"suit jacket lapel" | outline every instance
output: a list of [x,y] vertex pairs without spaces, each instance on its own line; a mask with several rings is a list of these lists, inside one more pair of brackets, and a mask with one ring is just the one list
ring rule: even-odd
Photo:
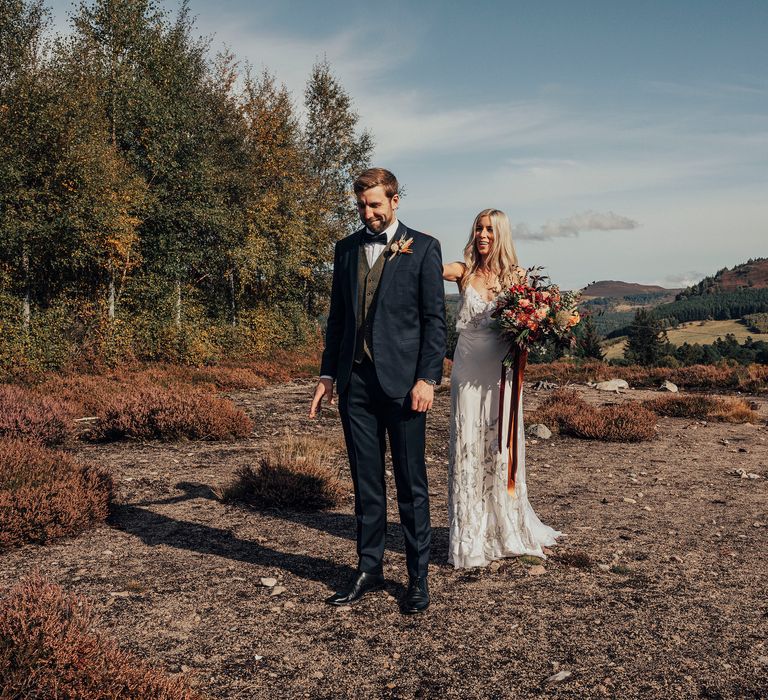
[[[398,254],[386,260],[379,285],[379,295],[385,294],[387,289],[393,278],[398,264],[402,255]],[[392,240],[393,242],[406,236],[407,232],[407,228],[402,222],[398,222],[398,227]],[[390,255],[388,248],[384,254]]]

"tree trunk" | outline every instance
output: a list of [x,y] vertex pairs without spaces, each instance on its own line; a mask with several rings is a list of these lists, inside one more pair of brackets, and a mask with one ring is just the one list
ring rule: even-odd
[[113,321],[115,317],[115,306],[116,294],[115,285],[114,274],[110,274],[109,286],[108,291],[108,317],[110,321]]
[[24,276],[24,295],[22,311],[22,320],[24,332],[29,335],[31,318],[31,296],[30,273],[30,268],[29,253],[25,246],[22,253],[22,265]]
[[230,295],[230,301],[231,323],[232,327],[236,326],[236,308],[235,289],[234,270],[230,270],[228,276]]
[[175,316],[175,323],[178,329],[181,325],[182,294],[181,289],[181,282],[178,277],[176,280],[176,293]]

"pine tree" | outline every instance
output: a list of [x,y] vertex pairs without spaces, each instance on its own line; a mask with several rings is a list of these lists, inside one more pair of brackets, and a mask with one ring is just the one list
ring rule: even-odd
[[656,364],[665,352],[668,341],[663,324],[650,312],[642,308],[637,311],[633,321],[628,330],[628,337],[624,355],[627,360],[640,365],[648,366]]
[[590,314],[586,314],[578,326],[576,353],[578,357],[585,358],[592,358],[602,361],[605,355],[600,344],[601,337],[597,331],[593,318]]

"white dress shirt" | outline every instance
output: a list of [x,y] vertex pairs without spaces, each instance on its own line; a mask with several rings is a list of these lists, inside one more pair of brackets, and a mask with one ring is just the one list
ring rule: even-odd
[[[365,252],[370,269],[371,269],[379,256],[392,241],[397,230],[398,224],[397,218],[394,218],[392,223],[384,231],[387,237],[387,245],[378,243],[368,243],[364,244]],[[366,228],[369,235],[377,235],[376,233]]]

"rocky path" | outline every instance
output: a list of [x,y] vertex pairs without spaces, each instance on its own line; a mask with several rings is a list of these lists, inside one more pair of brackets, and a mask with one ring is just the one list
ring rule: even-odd
[[[446,564],[446,472],[449,394],[439,393],[428,433],[434,540],[432,582],[433,605],[424,617],[403,617],[396,606],[407,574],[392,487],[386,591],[368,596],[353,609],[328,609],[322,599],[349,577],[356,562],[351,498],[336,511],[311,515],[255,511],[221,504],[214,495],[240,465],[254,463],[261,449],[287,431],[323,434],[337,446],[342,437],[336,412],[328,409],[315,423],[305,419],[312,382],[300,381],[232,397],[255,418],[256,430],[251,439],[232,443],[126,443],[80,447],[77,452],[110,468],[119,480],[118,504],[110,524],[71,540],[44,547],[27,547],[0,557],[0,588],[34,569],[91,600],[99,611],[102,626],[124,646],[173,673],[184,673],[196,687],[215,698],[512,698],[549,697],[690,698],[758,698],[768,696],[768,543],[768,428],[661,418],[657,440],[629,446],[564,438],[528,442],[528,482],[531,499],[542,520],[568,534],[541,568],[512,559],[483,570],[455,571]],[[594,403],[606,401],[606,396],[582,386],[583,396]],[[759,475],[758,479],[740,478],[735,469]],[[539,398],[530,390],[525,399],[532,406]],[[628,392],[630,398],[642,398],[650,392]]]

